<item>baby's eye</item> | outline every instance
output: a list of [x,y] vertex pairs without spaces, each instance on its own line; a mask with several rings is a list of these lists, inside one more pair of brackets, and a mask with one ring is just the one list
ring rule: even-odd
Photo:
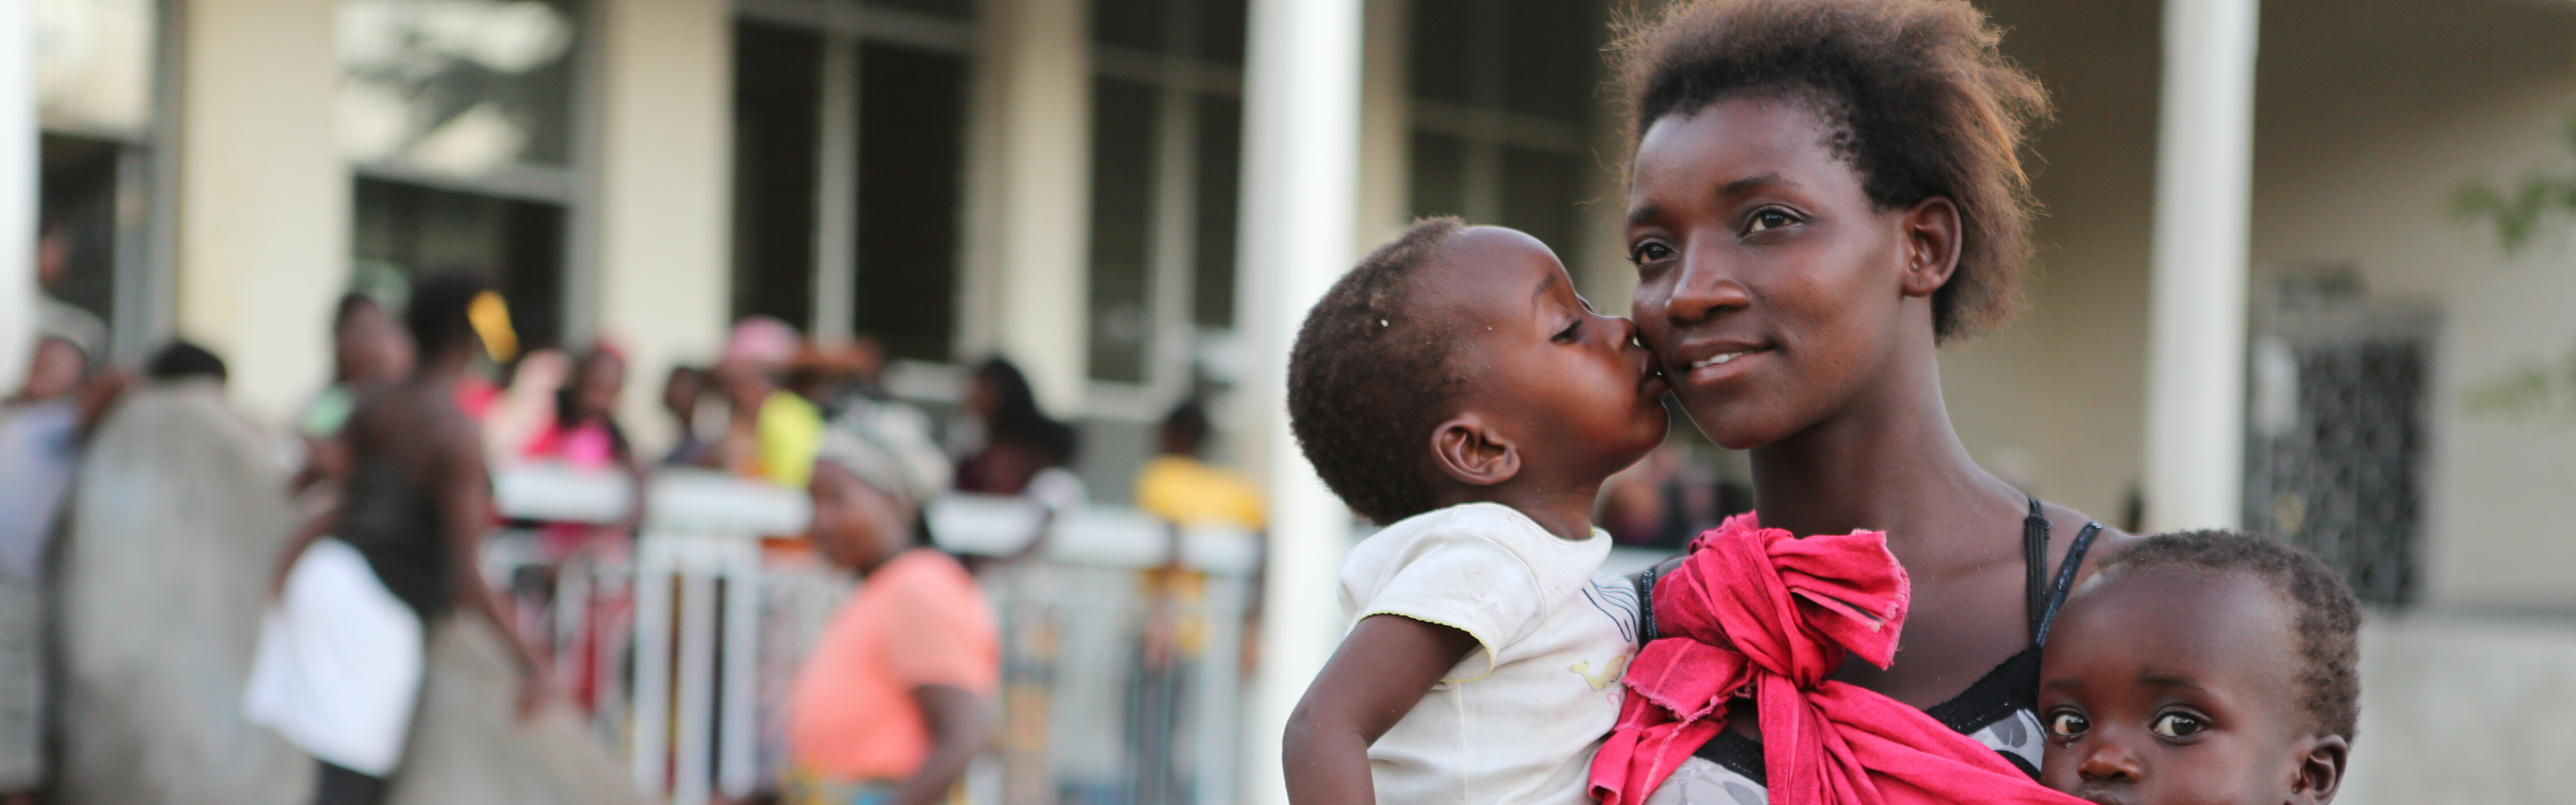
[[1633,246],[1629,256],[1632,263],[1640,265],[1667,259],[1675,254],[1674,250],[1668,245],[1660,241],[1647,241]]
[[2187,713],[2169,713],[2158,716],[2151,724],[2151,730],[2161,736],[2172,738],[2186,737],[2204,731],[2207,727],[2201,719]]
[[2080,714],[2069,712],[2061,712],[2050,716],[2048,727],[2051,733],[2057,737],[2068,738],[2079,736],[2089,730],[2089,720]]
[[1796,218],[1785,211],[1774,208],[1766,208],[1755,213],[1747,227],[1748,234],[1787,226],[1796,223]]

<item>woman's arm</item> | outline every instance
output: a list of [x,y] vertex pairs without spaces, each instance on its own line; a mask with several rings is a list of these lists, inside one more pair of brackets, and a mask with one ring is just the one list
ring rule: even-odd
[[335,485],[320,494],[319,499],[285,543],[273,574],[269,591],[272,601],[281,598],[288,577],[303,553],[314,543],[337,530],[341,509],[341,490]]
[[1290,801],[1298,805],[1374,805],[1375,800],[1367,749],[1421,700],[1447,671],[1478,646],[1474,638],[1462,630],[1382,613],[1361,619],[1314,680],[1289,719],[1284,741],[1285,776]]
[[469,420],[442,433],[442,456],[434,483],[448,550],[453,594],[460,609],[476,610],[493,624],[511,647],[523,673],[516,703],[517,714],[522,718],[533,716],[542,700],[546,684],[540,653],[512,626],[508,603],[481,576],[481,549],[485,531],[493,519],[490,483],[483,459],[482,442]]
[[922,713],[931,738],[931,749],[914,775],[905,782],[889,805],[930,805],[941,801],[965,773],[971,760],[989,745],[991,727],[987,718],[984,697],[960,688],[944,685],[924,685],[913,689],[912,694]]

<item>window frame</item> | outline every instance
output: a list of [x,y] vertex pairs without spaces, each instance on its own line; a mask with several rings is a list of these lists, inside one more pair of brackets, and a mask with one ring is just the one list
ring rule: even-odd
[[[1156,423],[1172,403],[1193,391],[1205,352],[1224,349],[1235,329],[1200,328],[1195,317],[1199,222],[1201,96],[1244,98],[1244,69],[1204,57],[1199,40],[1199,2],[1165,4],[1162,19],[1165,53],[1103,43],[1095,32],[1089,33],[1093,87],[1103,78],[1150,86],[1158,95],[1146,230],[1146,299],[1148,323],[1144,345],[1144,382],[1105,380],[1092,375],[1086,361],[1084,413],[1092,417],[1135,423]],[[1094,325],[1089,298],[1091,267],[1086,256],[1083,326],[1087,355]],[[1085,226],[1097,227],[1096,217]]]
[[[859,254],[860,182],[861,47],[874,42],[962,57],[971,63],[976,55],[974,21],[844,0],[733,0],[734,19],[803,31],[821,38],[821,50],[813,203],[815,216],[808,315],[813,336],[848,337],[857,333]],[[956,363],[898,359],[888,379],[899,395],[935,399],[954,398],[955,392],[939,393],[953,377],[963,377]],[[949,299],[961,321],[967,309],[961,287]],[[963,352],[963,327],[950,334],[952,357]]]

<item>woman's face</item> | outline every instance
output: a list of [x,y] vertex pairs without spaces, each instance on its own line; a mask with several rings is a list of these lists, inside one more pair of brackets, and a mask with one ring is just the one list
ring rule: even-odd
[[1841,410],[1883,370],[1907,339],[1931,340],[1929,295],[1947,275],[1944,263],[1928,287],[1908,263],[1922,253],[1950,248],[1948,242],[1924,243],[1913,220],[1923,210],[1880,210],[1867,198],[1859,173],[1829,148],[1825,120],[1806,105],[1765,96],[1743,96],[1712,104],[1693,115],[1664,117],[1648,127],[1635,154],[1625,242],[1640,275],[1632,313],[1643,341],[1655,351],[1687,413],[1713,442],[1731,449],[1752,449],[1791,435]]
[[908,546],[910,512],[892,498],[865,483],[856,474],[832,461],[817,461],[809,486],[812,509],[810,531],[818,549],[835,564],[865,575]]
[[618,397],[621,393],[625,368],[622,360],[614,355],[601,352],[583,364],[581,376],[577,380],[579,414],[583,419],[603,418],[612,414]]

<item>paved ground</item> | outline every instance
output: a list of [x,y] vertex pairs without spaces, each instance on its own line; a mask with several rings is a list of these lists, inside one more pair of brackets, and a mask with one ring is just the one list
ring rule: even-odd
[[[63,749],[58,785],[66,803],[205,803],[209,805],[293,805],[309,800],[312,761],[269,731],[242,720],[240,702],[268,577],[291,518],[276,444],[228,412],[209,388],[157,388],[137,391],[112,415],[94,442],[73,503],[74,526],[59,556],[60,726]],[[422,713],[392,798],[396,805],[447,803],[624,803],[638,800],[605,750],[582,734],[570,715],[557,710],[523,725],[509,715],[514,682],[496,635],[487,627],[451,622],[433,631]]]

